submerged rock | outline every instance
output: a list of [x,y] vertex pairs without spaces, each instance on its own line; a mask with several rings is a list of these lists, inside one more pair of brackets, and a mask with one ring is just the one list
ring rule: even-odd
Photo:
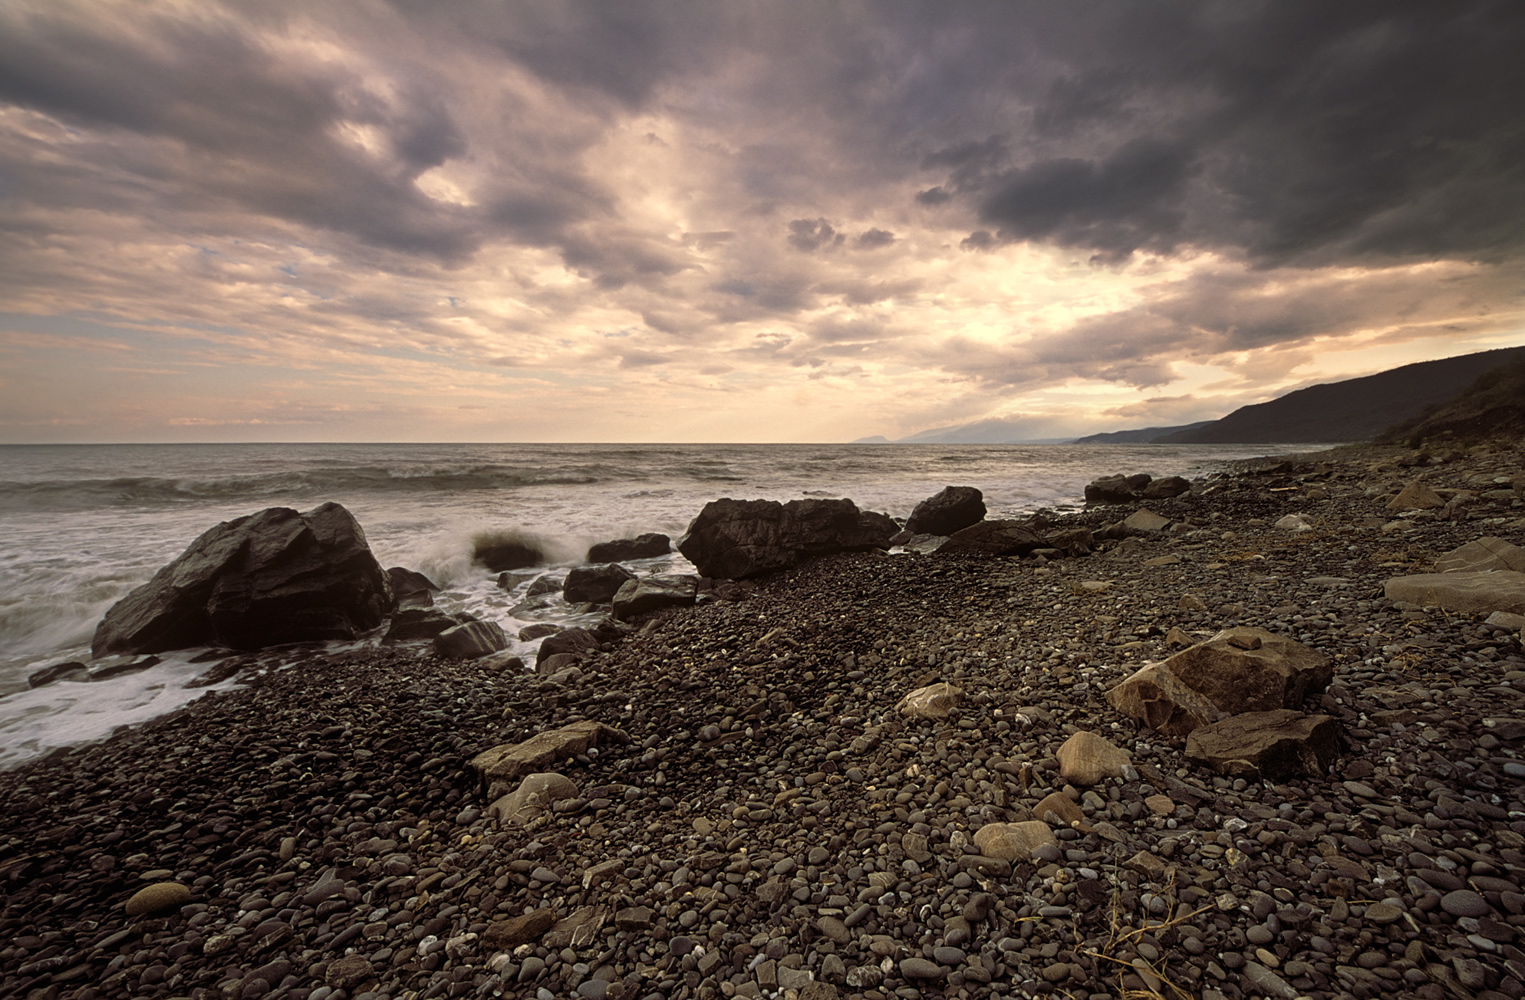
[[394,601],[388,577],[371,553],[360,525],[343,506],[328,502],[304,514],[288,508],[272,508],[217,525],[196,539],[186,551],[112,607],[98,625],[92,644],[92,655],[162,651],[215,644],[246,650],[299,641],[349,639],[379,625]]
[[668,535],[659,533],[644,533],[633,539],[622,539],[595,544],[588,549],[587,558],[588,563],[609,563],[635,559],[659,557],[671,553],[671,540]]

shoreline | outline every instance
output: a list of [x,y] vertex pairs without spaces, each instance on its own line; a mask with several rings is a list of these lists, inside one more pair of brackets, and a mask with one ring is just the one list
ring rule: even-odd
[[[1183,526],[1083,558],[1052,561],[874,554],[827,557],[747,586],[744,599],[659,614],[557,680],[439,659],[414,647],[322,655],[128,732],[0,772],[8,819],[1,832],[0,995],[289,997],[578,996],[1018,996],[1047,991],[1096,998],[1149,989],[1162,996],[1353,996],[1524,993],[1525,764],[1517,734],[1494,735],[1480,719],[1525,713],[1525,661],[1518,634],[1469,617],[1395,608],[1380,585],[1484,534],[1525,546],[1525,508],[1497,497],[1392,527],[1379,498],[1421,474],[1448,489],[1485,474],[1525,473],[1519,449],[1405,468],[1406,449],[1369,447],[1269,458],[1270,469],[1214,479],[1202,493],[1062,515],[1055,525],[1101,528],[1143,505]],[[1330,777],[1265,783],[1217,775],[1184,759],[1184,739],[1139,729],[1101,696],[1135,668],[1168,655],[1172,627],[1202,639],[1228,625],[1261,626],[1334,656],[1334,683],[1313,705],[1341,720],[1346,741]],[[582,718],[616,727],[631,739],[558,764],[577,792],[523,828],[491,819],[472,756]],[[1049,792],[1065,792],[1053,754],[1074,729],[1096,732],[1129,751],[1140,778],[1073,790],[1091,832],[1062,827],[1055,859],[986,865],[969,842],[984,823],[1025,819]],[[963,686],[966,700],[946,723],[901,718],[894,709],[903,694],[937,680]],[[121,907],[139,887],[172,880],[188,887],[190,902],[168,915],[128,918]],[[1486,907],[1476,915],[1451,913],[1440,902],[1468,884]],[[511,922],[546,908],[562,923],[534,932]],[[1313,530],[1294,534],[1273,524],[1289,512],[1309,514]],[[1143,852],[1161,863],[1148,874],[1127,863]],[[1168,814],[1143,802],[1166,794]]]

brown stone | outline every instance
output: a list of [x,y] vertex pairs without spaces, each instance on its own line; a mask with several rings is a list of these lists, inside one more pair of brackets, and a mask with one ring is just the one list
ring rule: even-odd
[[1389,511],[1396,512],[1441,508],[1446,502],[1422,480],[1414,480],[1385,505]]
[[1060,764],[1060,775],[1064,780],[1083,785],[1094,785],[1108,778],[1122,776],[1131,759],[1129,754],[1096,734],[1083,731],[1074,734],[1060,747],[1056,754]]
[[1440,572],[1469,572],[1503,570],[1525,572],[1525,549],[1497,537],[1487,536],[1467,543],[1436,559],[1435,568]]
[[629,736],[618,729],[588,719],[539,734],[519,743],[499,745],[477,754],[469,763],[480,775],[489,799],[497,799],[509,791],[511,783],[526,775],[542,771],[552,762],[585,753],[590,747],[629,742]]
[[1406,602],[1421,606],[1437,606],[1450,611],[1469,614],[1501,611],[1525,615],[1525,573],[1513,571],[1477,572],[1452,572],[1406,576],[1389,579],[1384,586],[1384,594],[1390,600]]
[[489,817],[504,822],[522,826],[544,813],[555,801],[577,797],[578,786],[567,777],[556,773],[543,772],[529,775],[511,792],[494,801],[487,810]]
[[947,719],[951,712],[960,704],[964,692],[961,687],[944,682],[934,684],[915,689],[902,698],[897,705],[897,710],[902,714],[914,718]]
[[140,889],[126,901],[125,909],[128,916],[134,917],[159,913],[180,908],[192,899],[190,890],[182,884],[175,882],[159,882]]
[[1009,861],[1028,861],[1036,850],[1046,844],[1057,845],[1057,841],[1048,825],[1040,821],[1033,820],[1016,823],[994,823],[986,825],[976,832],[973,839],[982,856]]
[[1040,801],[1033,809],[1033,816],[1051,826],[1085,826],[1085,819],[1081,807],[1062,792],[1053,792]]
[[364,955],[354,954],[336,959],[328,965],[323,981],[330,987],[347,990],[364,983],[373,976],[373,965]]
[[548,908],[542,908],[527,914],[491,924],[483,934],[483,944],[490,949],[506,951],[519,945],[536,940],[556,923],[555,910]]
[[1338,753],[1339,725],[1332,717],[1325,715],[1306,715],[1286,708],[1271,711],[1245,713],[1193,730],[1188,738],[1186,752],[1188,759],[1208,765],[1229,776],[1278,780],[1296,776],[1318,777],[1323,775]]
[[1310,694],[1321,692],[1332,679],[1332,661],[1326,654],[1263,629],[1242,627],[1223,631],[1160,662],[1147,665],[1106,692],[1111,706],[1161,733],[1180,736],[1228,715],[1296,707]]

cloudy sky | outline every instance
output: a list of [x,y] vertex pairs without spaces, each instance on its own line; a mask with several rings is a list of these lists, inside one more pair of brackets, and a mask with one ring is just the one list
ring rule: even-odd
[[9,0],[0,7],[0,440],[837,441],[995,419],[1028,438],[1206,419],[1300,386],[1525,341],[1525,8],[1518,2],[927,3],[334,0]]

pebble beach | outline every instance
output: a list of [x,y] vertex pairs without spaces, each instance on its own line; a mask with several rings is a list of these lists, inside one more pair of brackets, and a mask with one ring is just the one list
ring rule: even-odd
[[[141,997],[403,1000],[438,997],[633,998],[924,998],[1525,997],[1525,656],[1519,622],[1392,601],[1383,586],[1485,536],[1525,547],[1525,448],[1510,442],[1435,454],[1367,447],[1249,462],[1178,497],[1049,516],[1049,526],[1101,529],[1144,507],[1169,523],[1071,559],[844,553],[723,589],[724,598],[600,629],[601,646],[555,676],[436,656],[426,644],[336,653],[287,649],[245,662],[243,681],[153,722],[0,773],[0,995],[40,999]],[[1146,664],[1231,626],[1255,626],[1331,656],[1334,680],[1302,708],[1338,720],[1341,752],[1325,774],[1271,780],[1220,773],[1186,758],[1186,739],[1146,730],[1108,704],[1105,691]],[[584,721],[613,734],[550,766],[573,790],[506,817],[471,760],[484,751]],[[982,826],[1033,820],[1056,792],[1069,816],[1029,858],[987,857],[974,842]],[[1055,753],[1078,731],[1097,734],[1129,755],[1126,773],[1082,786],[1063,777]],[[964,692],[946,719],[908,717],[896,708],[908,692],[942,681]],[[1395,513],[1392,498],[1420,478],[1445,504]]]

